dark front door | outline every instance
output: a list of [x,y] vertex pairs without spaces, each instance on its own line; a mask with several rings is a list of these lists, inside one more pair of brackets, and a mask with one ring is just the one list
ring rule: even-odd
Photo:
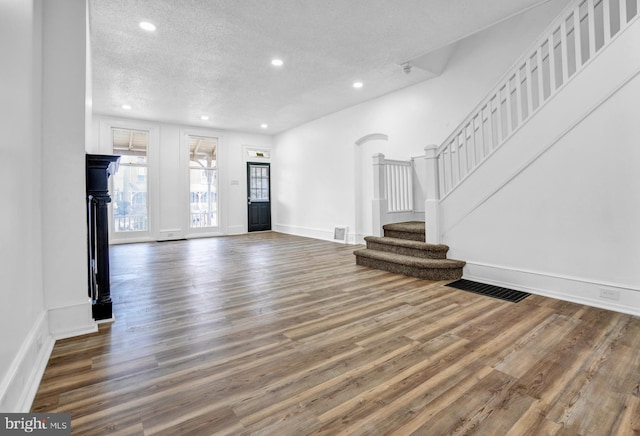
[[248,190],[247,194],[248,202],[248,232],[271,230],[270,195],[270,165],[267,163],[247,163],[247,184]]

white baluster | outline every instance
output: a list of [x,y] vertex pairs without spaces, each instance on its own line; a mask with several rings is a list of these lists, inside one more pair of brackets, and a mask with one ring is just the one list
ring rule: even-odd
[[391,190],[391,186],[393,183],[393,176],[392,172],[391,167],[390,165],[386,165],[387,181],[385,188],[387,192],[387,204],[388,204],[387,208],[389,212],[393,212],[393,191]]
[[583,64],[582,59],[582,37],[580,15],[580,5],[578,5],[574,11],[573,15],[574,19],[574,35],[575,57],[575,71],[577,72]]
[[530,117],[533,111],[533,90],[532,69],[531,56],[527,58],[526,65],[526,84],[527,90],[526,88],[527,94],[527,117]]
[[511,83],[512,77],[507,80],[505,87],[506,95],[506,109],[507,127],[505,136],[509,136],[509,135],[513,129],[512,110],[511,87]]
[[478,153],[476,148],[477,144],[476,137],[476,115],[471,120],[470,124],[471,132],[470,143],[470,147],[472,151],[472,165],[471,169],[475,168],[478,163]]
[[[468,140],[467,141],[468,134],[467,136],[469,124],[467,124],[462,131],[462,142],[464,149],[465,153],[464,166],[464,175],[468,174],[471,164],[470,160],[471,158],[471,152]],[[461,175],[461,178],[465,177]]]
[[458,183],[462,178],[462,154],[460,143],[459,133],[456,137],[456,145],[457,151],[456,155],[457,165],[457,174],[456,181],[455,185],[459,184]]
[[399,167],[401,178],[400,176],[399,190],[399,194],[400,204],[399,206],[400,210],[406,211],[407,209],[406,195],[408,186],[406,178],[406,167]]
[[589,39],[588,38],[589,52],[589,59],[592,59],[595,54],[596,48],[596,39],[595,16],[595,11],[594,0],[587,0],[588,31]]
[[556,75],[555,56],[555,52],[554,39],[553,34],[556,32],[552,32],[552,33],[549,37],[548,41],[549,55],[549,70],[550,96],[553,95],[556,89]]
[[452,143],[450,142],[447,147],[448,149],[447,157],[448,163],[448,170],[447,172],[449,176],[449,182],[447,192],[448,192],[453,188],[454,184],[454,174],[453,176],[454,169],[453,156],[452,147]]
[[521,66],[517,68],[515,76],[516,94],[516,127],[520,126],[523,120],[522,101],[522,95],[521,86],[522,88]]
[[621,32],[626,25],[628,19],[627,14],[627,4],[626,0],[619,0],[620,25],[620,30]]
[[398,186],[398,169],[396,165],[392,165],[393,179],[392,191],[393,193],[393,211],[397,211],[399,206],[398,199],[397,184]]
[[536,55],[537,70],[538,84],[538,108],[542,105],[544,101],[544,76],[543,67],[542,50],[542,46],[537,48]]
[[495,147],[498,147],[501,143],[503,139],[503,129],[502,106],[502,101],[501,90],[499,90],[497,96],[497,105],[496,109],[497,119],[496,140]]
[[563,19],[560,26],[561,56],[562,80],[563,86],[568,80],[569,75],[568,72],[569,62],[568,58],[567,33],[566,19]]
[[610,11],[610,0],[602,0],[603,7],[603,11],[604,37],[604,46],[608,43],[611,37],[611,33],[610,18],[611,20]]
[[438,180],[437,179],[438,194],[445,195],[448,191],[446,176],[445,161],[445,156],[444,151],[438,155],[436,159],[437,159]]
[[409,178],[408,181],[407,197],[409,201],[408,208],[408,210],[413,210],[413,165],[407,167],[407,173]]
[[488,153],[487,148],[487,142],[485,135],[486,135],[485,122],[484,113],[485,115],[485,110],[488,106],[485,106],[481,108],[480,117],[480,127],[481,143],[482,155],[481,160],[483,160]]

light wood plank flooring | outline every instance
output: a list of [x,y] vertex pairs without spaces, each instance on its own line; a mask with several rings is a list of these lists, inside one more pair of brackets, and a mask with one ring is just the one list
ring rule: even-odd
[[112,247],[112,290],[116,323],[102,326],[98,333],[57,342],[32,409],[36,412],[71,412],[73,435],[130,434],[275,434],[280,435],[355,434],[610,435],[640,434],[640,318],[536,296],[514,304],[445,287],[445,282],[428,282],[355,265],[352,246],[268,232],[239,236]]

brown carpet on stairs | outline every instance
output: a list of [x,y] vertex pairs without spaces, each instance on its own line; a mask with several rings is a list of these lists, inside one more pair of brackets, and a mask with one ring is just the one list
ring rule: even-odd
[[356,258],[356,263],[360,265],[427,280],[456,280],[462,278],[462,272],[465,262],[446,258],[449,247],[445,245],[429,244],[425,242],[425,222],[412,221],[400,223],[388,224],[383,226],[384,237],[365,237],[367,248],[354,251]]

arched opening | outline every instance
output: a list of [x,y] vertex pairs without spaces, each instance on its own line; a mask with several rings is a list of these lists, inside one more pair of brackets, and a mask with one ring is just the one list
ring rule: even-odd
[[372,156],[377,153],[388,153],[389,145],[389,139],[386,134],[378,133],[372,133],[362,137],[355,142],[354,161],[354,187],[355,223],[355,243],[364,243],[364,237],[368,235],[372,235],[374,231],[372,227],[373,219],[372,207],[373,195],[373,171]]

